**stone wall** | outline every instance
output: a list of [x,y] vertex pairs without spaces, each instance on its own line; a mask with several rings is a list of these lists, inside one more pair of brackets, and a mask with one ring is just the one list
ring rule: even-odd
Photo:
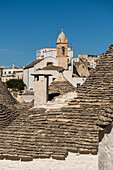
[[82,155],[73,153],[69,153],[68,158],[67,156],[66,160],[55,160],[51,158],[49,159],[36,159],[30,162],[13,161],[7,160],[0,160],[0,169],[5,170],[38,170],[71,170],[98,170],[98,156],[96,155],[89,155],[91,154],[84,155],[86,154]]
[[100,131],[100,136],[99,151],[99,170],[113,170],[113,124],[108,126],[102,131]]

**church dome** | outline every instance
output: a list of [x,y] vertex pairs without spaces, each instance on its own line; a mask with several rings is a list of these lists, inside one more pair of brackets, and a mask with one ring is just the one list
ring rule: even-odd
[[57,43],[68,43],[67,37],[66,36],[63,31],[63,28],[62,31],[57,39]]

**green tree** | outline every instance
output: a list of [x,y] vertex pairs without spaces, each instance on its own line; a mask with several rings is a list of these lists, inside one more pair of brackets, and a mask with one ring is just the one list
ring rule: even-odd
[[10,79],[10,80],[6,82],[7,89],[8,88],[15,90],[24,90],[25,85],[26,86],[23,81],[24,80],[18,79]]

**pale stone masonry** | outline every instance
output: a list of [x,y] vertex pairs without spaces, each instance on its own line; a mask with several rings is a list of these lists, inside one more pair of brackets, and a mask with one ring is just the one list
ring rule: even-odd
[[62,28],[62,31],[57,40],[57,56],[56,57],[58,61],[58,66],[63,67],[66,71],[68,68],[68,42],[67,38],[64,33]]
[[0,82],[0,104],[9,105],[13,105],[17,103],[15,99],[12,97],[10,93],[1,81]]
[[56,79],[50,84],[49,89],[49,94],[53,94],[55,93],[58,94],[56,93],[62,94],[70,92],[74,92],[75,91],[75,87],[63,76],[63,73],[60,73]]
[[5,170],[98,170],[98,157],[95,155],[91,155],[85,154],[83,155],[75,153],[70,153],[69,151],[69,154],[66,160],[56,160],[51,158],[47,159],[49,158],[43,159],[45,158],[39,159],[34,159],[33,161],[25,162],[18,161],[4,160],[0,160],[0,169]]
[[[0,121],[4,123],[0,126],[0,159],[6,159],[26,161],[42,160],[44,158],[48,159],[48,162],[44,164],[44,168],[48,166],[48,170],[53,168],[49,167],[51,159],[59,160],[60,164],[62,160],[67,159],[70,153],[74,153],[74,157],[72,157],[69,163],[70,165],[68,170],[78,169],[76,165],[72,166],[74,162],[73,161],[77,162],[77,153],[80,157],[80,163],[79,170],[83,170],[87,169],[87,165],[92,159],[92,164],[88,165],[89,170],[92,170],[94,165],[95,170],[98,169],[97,165],[99,160],[100,170],[112,170],[113,165],[113,161],[111,158],[108,161],[109,155],[113,156],[112,144],[107,145],[106,141],[111,139],[112,129],[106,132],[110,135],[106,135],[103,130],[108,126],[112,123],[113,119],[113,109],[112,105],[113,101],[113,43],[106,53],[98,60],[96,68],[90,74],[90,75],[86,81],[82,86],[78,88],[78,97],[69,102],[68,105],[61,108],[47,110],[42,108],[38,109],[17,109],[12,107],[14,112],[16,109],[16,113],[11,111],[10,109],[9,113],[2,116],[3,111],[10,107],[8,105],[3,108],[3,101],[1,107],[1,114]],[[105,146],[107,149],[107,156],[103,158],[103,150],[105,150]],[[110,163],[102,165],[102,159],[104,159],[104,162],[108,162]],[[99,136],[102,132],[103,131],[103,135],[100,139]],[[8,119],[11,115],[12,119]],[[98,154],[100,155],[99,159],[98,161]],[[108,136],[107,140],[104,137]],[[7,124],[5,120],[9,123]]]
[[47,103],[49,96],[48,91],[49,81],[48,83],[49,79],[49,76],[52,76],[49,74],[33,74],[33,75],[35,78],[35,87],[34,102],[34,107],[38,107],[39,106]]

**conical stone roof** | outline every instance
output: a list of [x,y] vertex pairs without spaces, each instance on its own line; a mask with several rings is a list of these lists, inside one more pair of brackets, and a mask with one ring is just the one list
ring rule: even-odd
[[[94,114],[95,112],[95,117],[102,117],[102,113],[104,113],[106,109],[107,109],[109,105],[112,105],[113,101],[113,44],[112,44],[105,54],[98,60],[97,65],[95,70],[93,70],[89,77],[83,85],[79,88],[78,89],[78,98],[69,103],[70,107],[73,106],[78,105],[81,107],[75,112],[79,112],[79,109],[83,109],[83,111],[80,111],[81,112],[85,114],[86,113],[88,113],[90,116],[91,110]],[[107,124],[105,123],[109,124],[110,120],[112,121],[109,116],[108,122],[105,121],[108,119],[103,118],[105,125]]]
[[13,105],[17,103],[16,101],[12,96],[3,83],[0,81],[0,104],[7,105]]
[[3,83],[0,81],[0,129],[10,124],[15,117],[16,115],[16,109],[14,108],[14,104],[17,104],[16,100],[14,99]]
[[49,89],[49,94],[55,93],[59,93],[62,94],[75,91],[75,87],[66,79],[62,73],[60,73],[54,81],[50,84]]
[[106,53],[99,59],[97,64],[96,69],[92,71],[89,77],[85,82],[78,90],[78,97],[72,101],[66,106],[60,109],[55,109],[47,111],[44,109],[36,109],[23,111],[17,118],[10,123],[10,125],[0,130],[0,157],[1,159],[5,158],[10,159],[32,160],[34,158],[47,158],[64,159],[68,155],[68,151],[73,152],[77,152],[85,154],[91,153],[92,154],[97,154],[98,150],[99,136],[99,131],[103,127],[111,123],[113,119],[113,107],[111,107],[113,102],[113,43]]

